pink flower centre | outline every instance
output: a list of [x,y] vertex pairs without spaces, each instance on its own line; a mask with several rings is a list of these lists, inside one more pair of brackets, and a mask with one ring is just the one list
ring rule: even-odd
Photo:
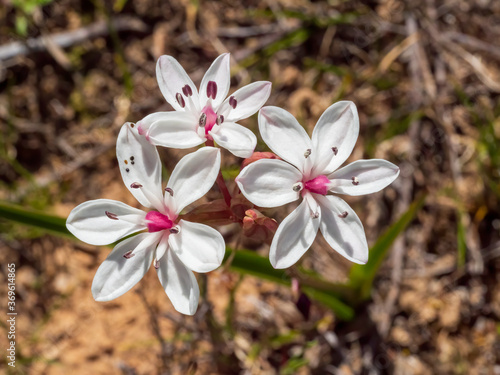
[[169,219],[169,217],[157,211],[151,211],[147,213],[146,218],[148,231],[151,233],[171,229],[174,224],[172,220]]
[[304,182],[304,189],[303,191],[307,190],[313,193],[324,195],[326,195],[328,191],[330,183],[330,180],[324,175],[320,175],[306,182]]
[[205,126],[204,126],[206,138],[212,140],[212,137],[207,132],[211,131],[217,120],[217,115],[210,104],[207,104],[202,110],[202,111],[206,116]]

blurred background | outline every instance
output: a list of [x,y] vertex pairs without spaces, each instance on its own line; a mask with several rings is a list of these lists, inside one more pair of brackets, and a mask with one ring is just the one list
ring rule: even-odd
[[[110,198],[138,205],[121,182],[114,149],[119,128],[125,121],[137,121],[149,113],[170,110],[158,88],[155,75],[155,60],[164,53],[176,57],[197,85],[213,60],[222,52],[232,52],[232,91],[252,81],[269,80],[274,84],[268,103],[289,110],[310,133],[321,113],[336,100],[353,100],[357,106],[361,125],[360,136],[350,160],[381,157],[400,166],[401,176],[390,187],[374,195],[347,199],[363,221],[370,246],[389,231],[394,237],[377,261],[374,282],[361,302],[353,303],[351,319],[341,318],[334,310],[294,288],[235,271],[228,260],[219,270],[199,278],[203,293],[197,314],[190,318],[175,312],[152,270],[133,290],[109,303],[96,303],[89,289],[96,270],[111,248],[95,247],[14,221],[16,216],[3,210],[0,219],[1,308],[7,313],[8,263],[16,265],[16,368],[10,368],[5,354],[0,358],[0,364],[9,374],[321,374],[500,374],[500,63],[500,2],[495,0],[347,1],[263,0],[259,1],[145,0],[139,1],[3,0],[0,10],[0,206],[10,204],[65,218],[75,206],[89,199]],[[302,269],[330,283],[346,283],[352,275],[351,264],[339,256],[319,236],[300,264],[282,275],[287,281]],[[238,224],[220,227],[228,246],[267,256],[268,245],[241,237]],[[237,176],[241,161],[224,152],[223,171],[226,178]],[[161,149],[166,172],[171,171],[185,151]],[[1,318],[1,352],[8,348],[6,318]],[[280,222],[293,207],[264,211]],[[241,122],[257,133],[257,116]],[[221,197],[215,186],[204,202]],[[258,151],[268,151],[259,138]]]

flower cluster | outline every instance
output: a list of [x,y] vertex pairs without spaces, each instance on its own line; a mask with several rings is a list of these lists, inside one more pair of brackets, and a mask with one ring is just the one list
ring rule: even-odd
[[[161,92],[175,111],[152,113],[137,123],[124,123],[117,140],[116,153],[122,178],[130,193],[148,210],[143,211],[114,200],[102,199],[85,202],[73,209],[67,220],[67,228],[78,238],[92,245],[107,245],[121,240],[98,269],[92,285],[92,294],[97,301],[108,301],[121,296],[141,280],[152,264],[156,270],[160,281],[176,310],[189,315],[196,313],[199,297],[199,288],[193,272],[210,272],[221,265],[225,251],[225,240],[218,231],[205,224],[196,222],[201,215],[186,215],[196,221],[184,220],[181,213],[187,206],[204,196],[217,181],[226,198],[222,212],[232,218],[239,217],[245,235],[271,241],[270,262],[276,268],[287,268],[296,263],[312,244],[319,229],[332,248],[354,263],[365,263],[368,258],[368,247],[362,224],[354,211],[336,194],[361,195],[379,191],[395,180],[399,173],[398,167],[384,160],[361,160],[338,169],[351,154],[359,133],[359,122],[356,107],[352,102],[338,102],[327,109],[318,121],[311,138],[291,114],[277,107],[262,107],[270,95],[271,83],[266,81],[249,84],[227,97],[230,85],[230,55],[225,53],[216,59],[203,77],[199,91],[174,57],[163,56],[158,60],[156,73]],[[221,153],[215,145],[225,148],[237,157],[246,158],[236,182],[248,205],[232,203],[220,171]],[[202,144],[206,146],[182,158],[176,165],[164,189],[162,184],[161,163],[156,146],[189,148]],[[297,200],[302,196],[303,202],[279,224],[259,212],[256,207],[277,207]],[[259,111],[259,130],[264,141],[274,153],[254,153],[257,140],[252,131],[236,123]]]

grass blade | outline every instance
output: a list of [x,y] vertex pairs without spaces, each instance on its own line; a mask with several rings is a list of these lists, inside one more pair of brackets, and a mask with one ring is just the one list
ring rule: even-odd
[[[285,270],[274,269],[270,263],[268,257],[263,257],[251,251],[245,250],[238,250],[235,253],[230,266],[231,270],[243,274],[253,276],[287,286],[291,285],[291,278]],[[333,310],[340,319],[347,320],[351,320],[354,316],[354,312],[353,308],[344,303],[334,291],[337,286],[333,283],[331,286],[333,290],[327,290],[329,283],[322,281],[311,276],[309,276],[300,281],[303,292],[316,301]],[[234,252],[230,249],[227,249],[225,260]],[[310,285],[322,283],[322,290]]]
[[408,209],[376,242],[371,248],[368,262],[364,265],[355,264],[351,269],[350,276],[350,286],[358,291],[360,299],[365,299],[369,298],[373,281],[378,271],[390,249],[393,243],[400,233],[402,233],[414,218],[416,214],[422,207],[425,201],[426,195],[422,195],[413,202]]
[[54,234],[61,235],[74,238],[66,227],[66,219],[41,212],[9,204],[4,202],[0,202],[0,218],[6,219],[12,221],[22,224],[46,230]]

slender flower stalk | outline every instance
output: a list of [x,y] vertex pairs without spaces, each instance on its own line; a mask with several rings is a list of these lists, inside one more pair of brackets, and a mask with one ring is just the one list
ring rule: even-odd
[[67,220],[67,228],[79,239],[92,245],[108,245],[138,231],[146,231],[119,242],[98,269],[92,284],[92,293],[96,301],[109,301],[121,296],[139,282],[153,263],[161,283],[176,310],[192,316],[196,311],[199,298],[199,287],[192,271],[204,273],[218,268],[223,260],[225,248],[224,239],[218,231],[206,225],[178,219],[180,212],[188,205],[205,195],[213,185],[220,169],[220,150],[212,147],[205,147],[182,158],[173,171],[165,189],[162,188],[160,159],[156,148],[137,132],[137,126],[128,122],[122,128],[118,137],[116,151],[122,177],[127,188],[142,205],[150,209],[146,212],[114,200],[102,199],[85,202],[73,209]]
[[368,247],[362,223],[356,214],[344,200],[334,194],[343,194],[355,196],[373,193],[383,189],[395,180],[399,174],[399,168],[388,161],[377,159],[356,161],[342,168],[338,169],[347,159],[353,150],[359,131],[359,121],[355,103],[343,101],[334,104],[325,111],[316,124],[311,140],[304,129],[290,113],[277,107],[263,107],[259,113],[259,127],[262,138],[273,152],[283,160],[262,159],[254,162],[243,169],[236,180],[244,196],[254,204],[261,207],[277,207],[298,200],[302,195],[303,201],[279,226],[271,244],[270,253],[270,260],[274,268],[287,268],[296,263],[308,249],[314,240],[319,228],[329,245],[346,258],[356,263],[366,263],[368,256]]
[[175,110],[170,112],[158,112],[147,116],[138,123],[139,133],[143,135],[152,143],[160,146],[184,149],[199,145],[207,141],[214,141],[220,146],[227,149],[236,156],[245,158],[251,155],[256,145],[256,138],[252,131],[238,124],[237,121],[247,118],[257,112],[267,100],[270,94],[271,83],[267,81],[255,82],[241,88],[228,97],[230,82],[230,55],[226,53],[219,56],[210,67],[202,79],[199,91],[177,60],[170,56],[161,56],[157,63],[156,71],[158,83],[161,91],[167,101]]

